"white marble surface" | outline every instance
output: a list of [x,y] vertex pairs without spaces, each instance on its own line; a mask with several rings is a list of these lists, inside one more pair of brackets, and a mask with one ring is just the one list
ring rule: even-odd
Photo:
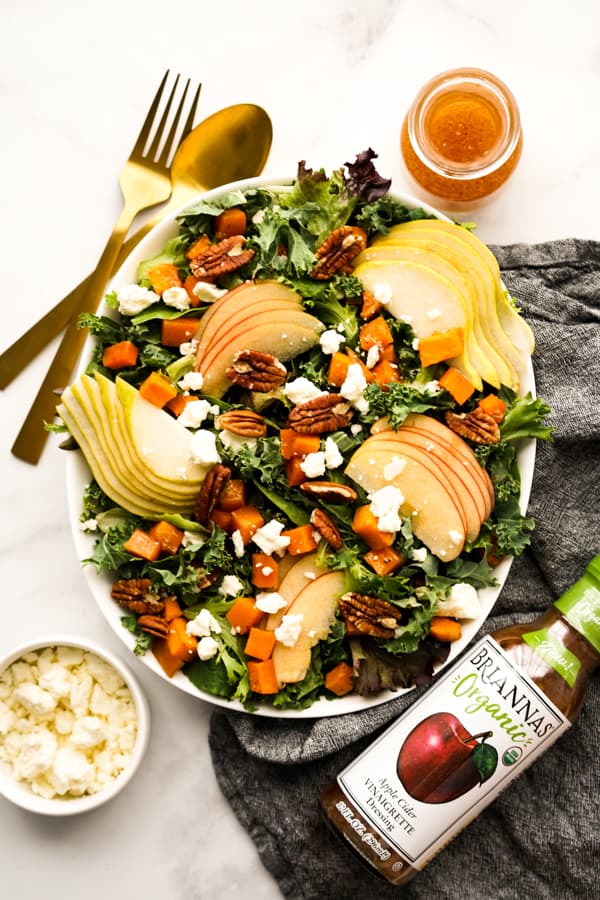
[[[272,116],[275,136],[267,171],[294,172],[299,158],[314,166],[335,167],[370,145],[379,153],[379,169],[403,189],[397,137],[403,113],[420,84],[440,70],[466,64],[491,69],[508,83],[518,99],[524,124],[525,148],[521,163],[505,194],[478,217],[480,237],[490,242],[535,242],[570,236],[600,239],[600,156],[598,6],[594,0],[555,4],[507,0],[498,5],[471,0],[371,0],[367,3],[309,0],[296,4],[266,0],[240,2],[105,0],[92,6],[75,0],[3,0],[0,51],[2,210],[3,349],[82,277],[96,261],[119,210],[118,176],[159,79],[167,67],[204,82],[199,119],[225,105],[246,101],[262,104]],[[281,895],[218,791],[206,746],[210,708],[170,688],[134,659],[131,663],[140,676],[152,703],[154,727],[144,769],[121,796],[95,813],[67,821],[46,820],[24,813],[0,798],[2,896],[15,900],[124,897],[270,900]],[[0,653],[32,635],[58,630],[88,634],[125,657],[126,653],[93,604],[73,550],[65,498],[63,457],[53,439],[35,469],[10,456],[11,442],[51,358],[51,346],[1,397]]]

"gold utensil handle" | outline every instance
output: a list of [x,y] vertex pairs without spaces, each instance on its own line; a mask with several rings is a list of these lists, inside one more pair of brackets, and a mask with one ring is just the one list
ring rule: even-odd
[[[47,345],[54,338],[61,332],[72,318],[91,282],[92,275],[88,275],[85,279],[33,325],[0,355],[0,389],[6,388]],[[120,250],[112,270],[111,275],[118,269],[133,249],[167,211],[166,207],[164,212],[150,220],[125,241]]]
[[81,302],[75,308],[72,321],[67,328],[60,345],[36,396],[18,435],[11,449],[13,454],[24,461],[34,464],[38,462],[49,434],[44,427],[44,423],[54,421],[57,402],[56,389],[63,389],[67,385],[86,338],[87,331],[77,329],[75,318],[82,313],[96,311],[103,297],[105,287],[115,264],[126,233],[139,207],[131,208],[125,204],[94,273],[90,277],[89,287],[82,296]]

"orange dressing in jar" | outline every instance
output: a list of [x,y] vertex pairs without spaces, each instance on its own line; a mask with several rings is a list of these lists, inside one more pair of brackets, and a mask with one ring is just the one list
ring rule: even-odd
[[419,189],[428,193],[432,202],[456,209],[476,207],[503,185],[513,172],[520,158],[522,149],[522,134],[518,107],[510,90],[494,75],[479,69],[460,69],[442,73],[427,83],[417,95],[404,120],[401,133],[401,150],[407,170]]

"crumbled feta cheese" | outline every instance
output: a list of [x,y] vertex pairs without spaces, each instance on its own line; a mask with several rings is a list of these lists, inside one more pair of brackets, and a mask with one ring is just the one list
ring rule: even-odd
[[395,532],[400,530],[402,523],[399,514],[399,509],[404,501],[404,497],[401,491],[396,487],[391,485],[379,489],[369,496],[370,502],[370,509],[372,513],[378,521],[378,527],[383,532]]
[[58,749],[51,768],[48,773],[48,779],[58,795],[64,795],[68,793],[78,796],[83,794],[93,781],[94,777],[94,768],[88,761],[84,753],[69,746]]
[[216,436],[213,432],[206,430],[198,429],[194,434],[190,442],[190,456],[195,463],[207,465],[211,465],[219,463],[221,459],[216,447]]
[[276,591],[270,592],[261,592],[256,595],[255,602],[258,609],[265,613],[272,614],[277,612],[286,606],[287,606],[287,601]]
[[46,716],[54,710],[57,704],[57,698],[48,691],[41,688],[36,684],[27,682],[17,686],[14,692],[14,698],[29,712],[33,713],[38,716]]
[[388,284],[382,283],[378,283],[373,286],[373,295],[377,301],[385,306],[389,304],[392,298],[392,290]]
[[[26,781],[33,792],[47,798],[68,794],[78,796],[84,793],[95,793],[123,770],[134,747],[137,728],[134,701],[119,673],[97,655],[76,648],[59,646],[27,653],[4,672],[1,680],[9,692],[0,703],[0,758],[11,770],[16,779]],[[99,760],[100,754],[104,755],[104,775]],[[111,742],[111,733],[120,736]]]
[[275,631],[275,637],[279,642],[288,647],[295,647],[302,629],[303,614],[287,614],[283,616],[280,626]]
[[91,518],[84,521],[79,524],[80,530],[84,532],[89,531],[95,532],[98,528],[98,523],[95,518]]
[[453,544],[458,544],[462,543],[464,539],[464,535],[459,532],[451,529],[448,533],[450,539]]
[[20,778],[27,780],[37,777],[47,770],[53,761],[57,750],[57,737],[45,727],[40,727],[28,732],[22,736],[20,754],[16,761],[17,770]]
[[394,455],[389,463],[383,468],[383,476],[385,481],[392,481],[395,477],[403,472],[407,464],[406,460],[395,455]]
[[253,536],[252,540],[265,554],[270,556],[276,553],[282,556],[290,542],[289,536],[282,536],[281,533],[284,529],[284,525],[276,520],[274,518],[258,529]]
[[216,619],[207,608],[203,608],[194,619],[187,622],[186,629],[187,634],[193,635],[199,637],[206,637],[213,633],[221,634],[221,627]]
[[411,558],[416,562],[423,563],[427,558],[428,552],[426,547],[422,547],[413,549],[411,553]]
[[319,340],[322,352],[326,355],[332,355],[338,351],[345,339],[344,335],[332,329],[328,329],[322,333]]
[[186,310],[190,308],[190,298],[184,287],[175,286],[166,289],[162,294],[162,301],[167,305],[180,311]]
[[205,636],[199,641],[197,647],[197,654],[200,660],[206,661],[212,658],[217,654],[219,647],[218,643],[210,636]]
[[218,591],[221,595],[234,597],[240,594],[244,586],[240,579],[234,575],[225,575],[220,586],[219,586]]
[[237,558],[242,558],[245,553],[245,547],[242,535],[238,528],[232,532],[231,536],[235,554]]
[[425,394],[434,394],[440,392],[440,386],[438,381],[435,379],[430,381],[425,384],[423,389]]
[[193,286],[192,293],[203,303],[212,303],[228,292],[224,289],[221,289],[209,282],[199,281]]
[[356,363],[351,363],[348,368],[346,377],[340,389],[340,395],[346,399],[360,412],[367,413],[370,406],[364,396],[364,391],[367,385],[366,378],[360,364]]
[[363,430],[363,426],[359,423],[355,423],[350,426],[351,435],[356,436]]
[[86,716],[76,721],[71,732],[71,743],[81,749],[90,749],[104,742],[106,738],[107,734],[105,723],[97,716]]
[[478,595],[476,589],[463,581],[452,586],[447,599],[438,602],[436,610],[436,614],[454,617],[460,619],[475,619],[480,615],[481,607]]
[[301,469],[309,479],[317,478],[321,476],[325,473],[326,465],[326,459],[325,452],[321,451],[318,451],[307,454],[306,456],[299,464]]
[[368,369],[372,369],[378,362],[380,358],[380,347],[376,344],[374,344],[368,349],[366,361],[366,365]]
[[285,384],[282,389],[284,396],[288,398],[293,405],[304,403],[323,395],[325,393],[307,378],[302,376],[295,379]]
[[343,464],[344,459],[335,441],[332,437],[327,437],[325,441],[325,447],[324,451],[325,455],[325,464],[328,469],[334,469]]
[[440,317],[442,314],[441,310],[437,307],[431,308],[433,309],[428,310],[426,314],[429,319],[433,321]]
[[202,373],[195,371],[189,371],[178,382],[178,387],[183,391],[201,391],[203,386],[204,380]]
[[204,399],[189,400],[178,418],[179,423],[186,427],[194,429],[198,429],[206,419],[209,414],[211,405],[210,402]]
[[190,531],[185,530],[183,534],[182,541],[182,546],[186,549],[197,549],[203,546],[205,542],[205,538],[198,532]]
[[416,351],[418,351],[420,343],[420,339],[417,337],[415,337],[412,342],[412,349]]
[[159,297],[154,291],[136,284],[131,284],[120,287],[116,292],[119,313],[126,316],[135,316],[153,304],[159,302]]
[[199,345],[199,341],[195,339],[189,340],[191,341],[184,342],[179,345],[179,351],[182,356],[194,356],[196,353]]

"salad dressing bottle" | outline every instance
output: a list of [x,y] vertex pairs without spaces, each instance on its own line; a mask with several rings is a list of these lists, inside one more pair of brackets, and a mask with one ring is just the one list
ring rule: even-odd
[[533,622],[504,628],[482,638],[383,734],[338,775],[337,781],[324,790],[320,803],[330,825],[373,870],[396,886],[408,882],[570,726],[580,710],[588,677],[600,664],[600,554],[589,563],[582,577]]

